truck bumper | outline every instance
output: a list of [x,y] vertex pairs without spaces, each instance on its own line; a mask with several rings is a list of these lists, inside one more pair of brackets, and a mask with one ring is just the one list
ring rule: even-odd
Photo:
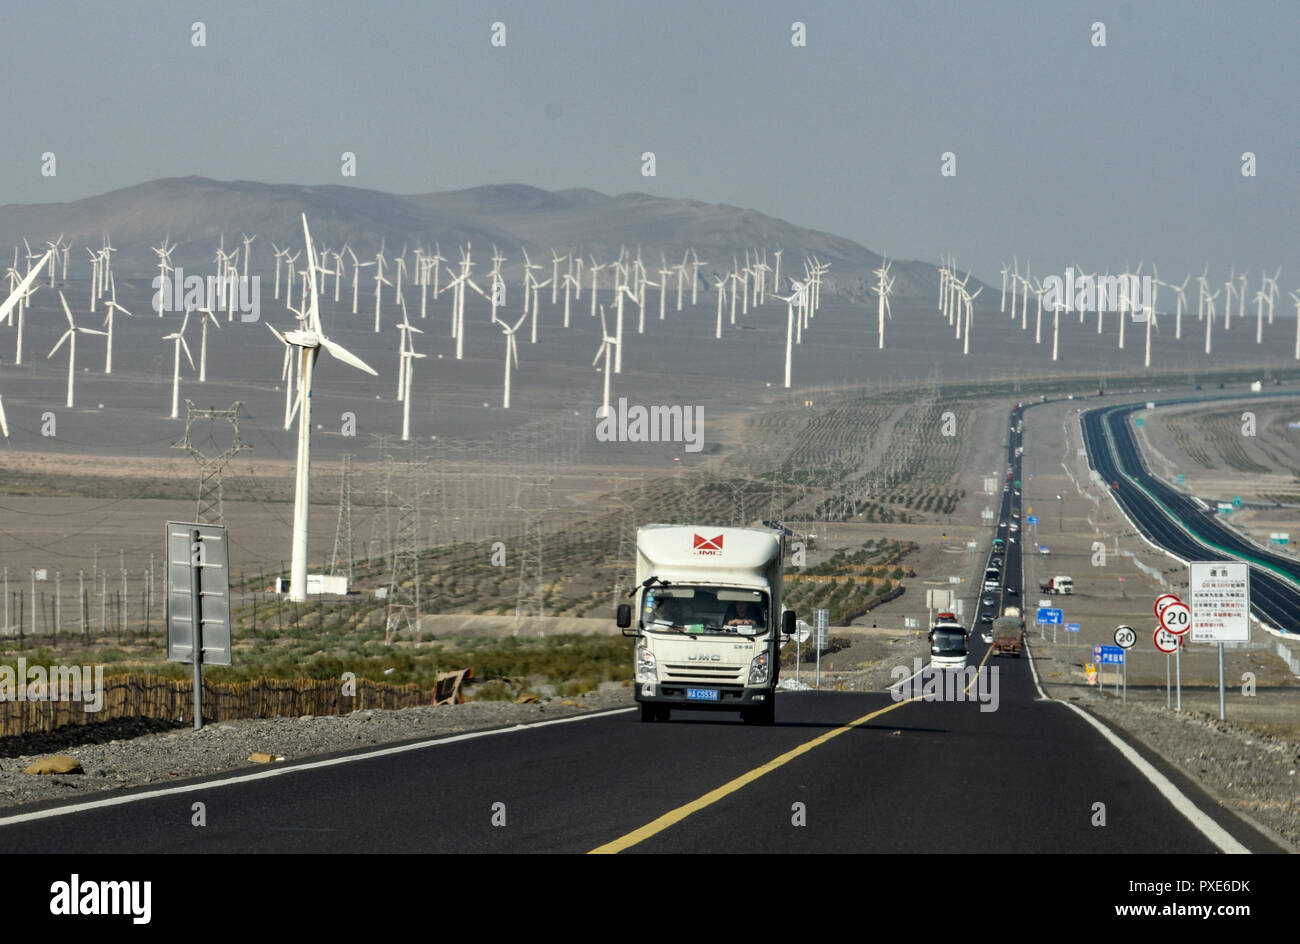
[[[775,688],[728,685],[689,685],[679,682],[662,683],[636,683],[635,700],[639,703],[658,704],[692,710],[736,710],[767,705],[774,700]],[[687,699],[687,687],[718,690],[717,701]]]

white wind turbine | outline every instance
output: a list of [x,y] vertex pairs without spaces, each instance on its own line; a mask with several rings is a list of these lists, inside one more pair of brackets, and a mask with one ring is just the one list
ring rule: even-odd
[[275,265],[275,278],[274,299],[278,300],[280,293],[280,274],[284,251],[272,243],[274,253]]
[[427,355],[415,352],[411,344],[409,334],[403,333],[404,342],[401,358],[403,365],[401,373],[403,378],[404,388],[402,396],[403,406],[403,422],[402,441],[410,441],[410,410],[412,399],[411,388],[413,376],[413,361],[417,359],[424,359]]
[[74,405],[74,389],[76,337],[78,333],[104,336],[107,333],[101,330],[77,327],[61,290],[60,297],[69,326],[67,330],[62,336],[47,356],[47,360],[53,356],[65,341],[69,341],[69,359],[66,406],[71,409]]
[[[691,252],[692,256],[692,306],[697,305],[697,294],[699,282],[699,272],[700,266],[708,264],[699,260],[697,252],[692,248]],[[780,259],[781,251],[777,251],[775,254],[777,262],[777,272],[779,276]]]
[[1294,355],[1294,360],[1300,360],[1300,295],[1295,292],[1289,293],[1295,302],[1296,310],[1296,331]]
[[715,276],[715,284],[718,291],[717,314],[717,319],[715,335],[715,339],[721,339],[722,332],[723,309],[727,294],[726,289],[727,277],[719,278]]
[[1206,313],[1205,324],[1206,324],[1205,347],[1205,354],[1210,355],[1212,351],[1212,330],[1213,320],[1215,313],[1215,301],[1221,292],[1217,291],[1212,294],[1205,294]]
[[[962,295],[964,300],[966,311],[966,323],[963,354],[968,354],[970,345],[971,329],[973,314],[973,301],[982,291],[982,285],[974,294],[967,294],[963,288]],[[969,279],[969,273],[967,277]]]
[[375,279],[375,308],[374,333],[379,333],[381,329],[381,298],[383,285],[394,285],[384,275],[384,267],[386,263],[381,243],[381,249],[377,255],[375,262],[376,268]]
[[353,286],[352,315],[358,315],[359,269],[365,267],[375,265],[374,261],[361,263],[349,247],[348,252],[351,257],[354,269]]
[[[361,360],[324,334],[321,325],[314,277],[308,279],[310,295],[309,304],[305,305],[305,326],[284,333],[284,340],[297,348],[298,374],[296,409],[299,424],[295,490],[294,519],[290,588],[290,600],[301,602],[307,599],[306,589],[310,484],[310,449],[312,382],[315,363],[322,348],[330,353],[334,358],[374,376],[376,372]],[[309,273],[316,268],[315,254],[305,214],[302,215]]]
[[[1014,320],[1016,308],[1017,284],[1020,280],[1018,269],[1018,258],[1013,255],[1013,273],[1010,280],[1011,296],[1011,318]],[[960,320],[961,314],[960,310],[957,315]]]
[[[443,291],[454,290],[452,320],[452,333],[456,340],[456,359],[463,359],[463,351],[465,332],[465,290],[467,286],[483,297],[487,297],[481,288],[474,283],[470,276],[472,265],[472,241],[467,243],[467,249],[461,251],[461,272],[443,288]],[[536,300],[534,296],[534,309]]]
[[598,280],[599,271],[610,264],[597,264],[593,255],[589,268],[591,272],[591,317],[596,317],[597,312]]
[[[24,302],[28,291],[39,276],[41,268],[45,261],[43,256],[39,263],[29,268],[25,276],[14,285],[5,301],[0,307],[0,321],[11,318],[14,307],[18,307],[16,364],[22,364],[22,344],[24,317]],[[10,270],[16,277],[16,271]]]
[[1005,313],[1006,307],[1006,294],[1009,268],[1004,264],[1000,271],[1002,277],[1000,313]]
[[1230,319],[1232,311],[1232,304],[1235,291],[1235,282],[1234,269],[1230,269],[1230,278],[1225,284],[1226,293],[1225,296],[1225,318],[1224,331],[1230,330]]
[[603,398],[603,408],[607,415],[610,408],[611,371],[611,351],[617,349],[619,343],[617,338],[609,334],[606,323],[604,306],[600,304],[600,313],[602,333],[602,341],[593,361],[593,368],[598,363],[602,355],[605,357],[604,371]]
[[201,384],[206,382],[206,353],[207,343],[206,338],[208,323],[211,322],[213,326],[219,329],[219,324],[212,310],[205,308],[199,308],[201,328],[201,352],[199,364],[199,375],[198,380]]
[[281,380],[284,385],[285,393],[284,428],[288,429],[291,425],[293,402],[293,392],[296,386],[294,379],[294,367],[293,346],[285,339],[283,335],[272,326],[267,324],[268,330],[284,345],[284,354],[282,366]]
[[241,237],[244,244],[243,255],[243,265],[242,276],[246,279],[248,275],[248,267],[251,243],[257,238],[255,234],[251,237],[241,232]]
[[396,399],[400,401],[405,398],[407,386],[405,373],[407,368],[407,363],[405,352],[413,349],[410,333],[424,334],[423,330],[410,326],[405,308],[403,308],[403,321],[395,327],[401,334],[401,340],[399,344],[399,359],[398,386]]
[[773,297],[787,302],[787,330],[784,375],[784,387],[788,389],[791,384],[792,356],[792,343],[795,319],[794,305],[801,298],[803,291],[803,286],[796,282],[794,286],[795,290],[788,296],[781,296],[774,290]]
[[892,310],[889,299],[892,294],[894,281],[889,275],[892,263],[882,258],[882,266],[874,270],[877,280],[875,288],[878,300],[878,349],[883,350],[885,346],[884,333],[886,313],[892,320]]
[[120,311],[129,317],[133,317],[131,313],[122,306],[116,302],[115,287],[115,279],[110,275],[111,296],[107,303],[107,310],[104,325],[106,329],[106,345],[105,374],[111,374],[112,368],[113,322],[115,310]]
[[285,259],[287,267],[286,302],[286,306],[291,309],[293,305],[293,295],[294,281],[296,273],[296,263],[301,254],[301,250],[290,255],[286,249],[286,255]]
[[560,255],[553,248],[551,252],[553,256],[553,276],[550,282],[552,289],[552,298],[551,302],[554,307],[558,302],[558,291],[560,279],[558,269],[559,263],[569,258],[569,255]]
[[1158,288],[1162,284],[1158,278],[1158,271],[1153,262],[1152,292],[1149,301],[1149,307],[1146,312],[1145,351],[1144,366],[1148,368],[1151,366],[1151,354],[1152,346],[1151,337],[1153,326],[1158,334],[1158,307]]
[[180,354],[183,348],[186,357],[193,370],[195,365],[184,337],[190,315],[190,311],[187,306],[181,328],[177,331],[164,336],[163,340],[175,340],[174,351],[174,364],[172,397],[170,418],[178,418],[180,367]]
[[501,321],[502,331],[506,338],[503,398],[503,409],[510,409],[511,381],[511,368],[512,360],[516,371],[518,367],[518,361],[516,335],[517,331],[528,315],[522,315],[514,325],[510,326],[505,322]]

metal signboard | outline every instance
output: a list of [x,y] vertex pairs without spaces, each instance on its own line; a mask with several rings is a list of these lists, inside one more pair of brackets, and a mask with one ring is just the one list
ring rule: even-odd
[[1193,562],[1189,563],[1190,579],[1189,602],[1191,613],[1191,642],[1219,642],[1250,641],[1250,619],[1249,566],[1242,562]]
[[231,665],[231,644],[228,543],[225,526],[167,521],[165,535],[166,575],[165,612],[168,661],[194,663],[195,629],[199,631],[202,664]]
[[1044,607],[1038,609],[1037,618],[1038,622],[1045,624],[1063,624],[1063,611],[1059,608],[1052,608]]
[[1027,515],[1026,519],[1026,523],[1030,525],[1037,525],[1040,523],[1039,516],[1033,515]]
[[1125,660],[1125,649],[1118,646],[1105,645],[1101,647],[1101,655],[1100,662],[1103,664],[1124,664]]

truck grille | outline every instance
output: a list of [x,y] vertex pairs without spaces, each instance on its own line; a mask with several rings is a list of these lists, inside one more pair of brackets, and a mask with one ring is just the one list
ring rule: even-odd
[[665,671],[664,681],[709,682],[727,683],[736,682],[744,683],[742,675],[744,667],[740,665],[715,663],[664,663],[663,667]]

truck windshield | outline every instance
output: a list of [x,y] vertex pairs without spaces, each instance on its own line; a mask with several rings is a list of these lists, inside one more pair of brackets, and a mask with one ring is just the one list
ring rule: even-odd
[[931,655],[944,655],[963,654],[967,652],[965,632],[959,628],[936,628],[931,633]]
[[[651,587],[644,592],[641,619],[645,629],[688,633],[739,634],[746,627],[755,627],[760,634],[768,628],[767,594],[757,591],[726,588],[673,585]],[[753,636],[754,630],[750,629],[744,633]]]

